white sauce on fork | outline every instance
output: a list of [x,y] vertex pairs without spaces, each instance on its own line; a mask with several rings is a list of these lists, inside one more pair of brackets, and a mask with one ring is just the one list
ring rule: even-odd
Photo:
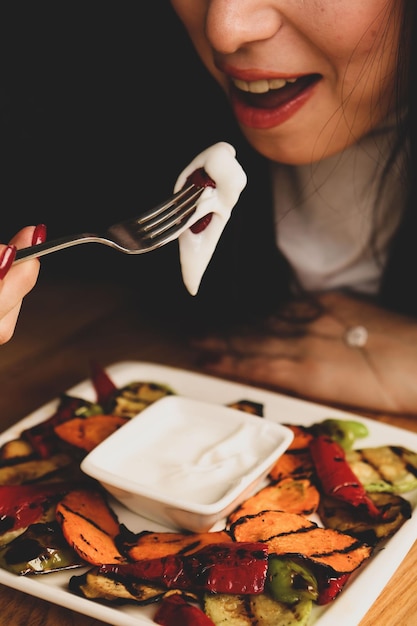
[[[197,294],[203,275],[211,259],[224,228],[239,197],[247,182],[246,174],[236,159],[236,152],[233,146],[225,142],[219,142],[200,153],[183,171],[178,178],[174,188],[174,192],[181,190],[185,184],[188,177],[199,168],[203,168],[208,175],[215,183],[215,187],[207,186],[198,200],[196,210],[188,221],[178,238],[181,268],[184,284],[191,295]],[[209,213],[213,214],[211,220],[204,230],[194,234],[189,228]]]

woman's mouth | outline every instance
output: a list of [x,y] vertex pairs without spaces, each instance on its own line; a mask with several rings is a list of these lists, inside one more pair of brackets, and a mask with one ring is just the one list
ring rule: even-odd
[[231,79],[231,101],[236,117],[241,124],[254,128],[268,128],[279,125],[296,113],[312,94],[313,88],[322,78],[320,74],[312,74],[294,78],[285,79],[281,78],[265,79],[250,81],[235,78]]

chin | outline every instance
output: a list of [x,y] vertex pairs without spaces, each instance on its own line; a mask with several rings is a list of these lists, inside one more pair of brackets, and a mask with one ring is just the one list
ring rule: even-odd
[[298,133],[289,133],[285,136],[281,133],[275,133],[270,130],[262,131],[245,128],[242,127],[242,131],[248,141],[254,149],[269,160],[280,163],[291,165],[303,165],[317,162],[330,157],[342,151],[357,141],[357,137],[350,133],[339,138],[336,133],[332,133],[324,129],[322,133],[313,135]]

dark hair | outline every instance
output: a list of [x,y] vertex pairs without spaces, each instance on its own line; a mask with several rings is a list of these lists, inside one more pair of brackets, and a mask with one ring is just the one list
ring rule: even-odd
[[[397,311],[417,316],[417,296],[416,291],[405,279],[417,266],[417,247],[416,242],[417,226],[417,86],[415,78],[417,74],[417,8],[414,0],[404,0],[403,19],[399,44],[396,82],[397,110],[404,112],[403,116],[398,115],[398,130],[399,144],[405,147],[406,160],[405,165],[405,183],[408,187],[408,197],[402,221],[391,243],[389,259],[383,277],[380,295],[380,303]],[[405,110],[403,105],[404,95],[406,103]]]

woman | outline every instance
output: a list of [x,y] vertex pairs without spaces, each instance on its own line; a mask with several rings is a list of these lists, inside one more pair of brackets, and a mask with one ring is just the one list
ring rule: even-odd
[[[156,254],[140,258],[141,286],[140,306],[169,311],[171,320],[175,306],[185,330],[205,336],[196,344],[201,352],[201,361],[210,372],[280,389],[317,400],[383,411],[417,413],[417,297],[403,279],[417,262],[413,235],[416,231],[414,158],[416,141],[413,118],[416,11],[413,0],[303,0],[170,0],[179,22],[164,21],[162,11],[170,12],[166,1],[154,3],[164,30],[165,64],[174,63],[176,70],[156,74],[149,105],[159,107],[155,126],[173,132],[171,141],[165,140],[160,172],[171,159],[177,172],[200,149],[221,139],[235,144],[238,157],[248,175],[248,184],[220,241],[197,296],[191,298],[181,286],[180,273],[171,260],[177,248],[167,247]],[[191,45],[178,54],[183,34],[182,23],[207,72],[196,62]],[[161,84],[165,99],[156,97],[156,83]],[[191,147],[185,149],[185,135]]]
[[[414,290],[405,285],[405,276],[415,264],[415,175],[414,85],[415,2],[407,0],[348,0],[336,3],[328,0],[170,0],[206,68],[223,89],[241,131],[252,148],[268,161],[271,177],[275,227],[270,223],[278,253],[265,250],[270,242],[262,235],[262,251],[257,240],[258,219],[266,222],[260,206],[253,206],[237,236],[242,243],[234,260],[244,278],[249,264],[241,262],[251,243],[262,255],[264,276],[259,273],[260,263],[252,266],[259,279],[254,295],[248,287],[245,295],[252,313],[263,316],[263,324],[248,324],[231,334],[209,336],[197,344],[206,354],[206,367],[213,373],[280,388],[320,400],[396,412],[417,413],[417,301]],[[226,267],[219,252],[215,262],[218,271]],[[258,194],[267,182],[256,179]],[[242,282],[233,293],[245,289]],[[248,181],[255,179],[249,169]],[[235,280],[230,272],[230,288]],[[235,208],[236,221],[241,209]],[[224,245],[231,245],[227,234]],[[233,310],[225,305],[221,312]]]

